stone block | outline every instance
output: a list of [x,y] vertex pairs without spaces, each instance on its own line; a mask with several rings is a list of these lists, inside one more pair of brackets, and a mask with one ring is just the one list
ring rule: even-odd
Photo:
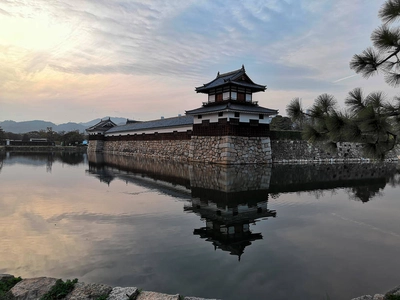
[[360,297],[354,298],[351,300],[373,300],[373,297],[369,295],[365,295]]
[[137,300],[179,300],[179,294],[173,295],[171,295],[160,293],[146,291],[142,291],[136,299]]
[[219,299],[209,299],[194,297],[185,297],[184,300],[221,300]]
[[138,289],[135,287],[114,287],[109,295],[107,300],[129,300],[129,296],[136,293],[139,293]]
[[112,287],[102,284],[87,284],[82,282],[78,282],[72,292],[65,297],[66,300],[84,300],[95,299],[103,295],[107,295],[112,291]]
[[45,294],[50,291],[50,290],[56,283],[57,279],[53,278],[43,277],[38,278],[24,279],[18,283],[10,290],[16,300],[34,300],[39,299]]
[[385,296],[394,295],[400,295],[400,286],[398,286],[394,288],[389,291],[385,294]]
[[221,143],[219,146],[219,148],[227,148],[231,147],[231,144],[229,143]]

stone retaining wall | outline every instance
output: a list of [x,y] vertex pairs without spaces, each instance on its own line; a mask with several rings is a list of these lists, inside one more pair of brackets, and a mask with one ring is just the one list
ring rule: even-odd
[[[291,164],[296,163],[324,162],[333,163],[364,162],[368,162],[372,160],[365,157],[363,153],[363,148],[362,144],[345,142],[337,143],[337,151],[335,152],[324,149],[322,145],[313,144],[300,140],[271,140],[272,158],[272,163],[287,163]],[[387,155],[386,161],[396,161],[397,157],[394,151],[393,151]]]
[[90,140],[88,146],[87,151],[90,152],[103,152],[104,148],[104,141],[102,140]]
[[[373,160],[364,156],[362,144],[352,143],[337,143],[337,151],[331,151],[324,149],[322,145],[312,144],[305,141],[297,140],[272,140],[268,137],[219,136],[193,136],[192,134],[191,139],[173,140],[140,140],[111,141],[91,140],[88,147],[88,152],[100,152],[123,155],[135,155],[179,161],[203,162],[221,164],[260,164],[283,163],[291,164],[306,163],[348,163],[369,162]],[[394,150],[387,155],[386,161],[397,161],[398,159]]]
[[190,140],[160,140],[156,141],[104,141],[104,153],[128,155],[141,155],[145,157],[163,158],[178,161],[187,161],[189,153]]
[[231,136],[192,136],[189,154],[189,161],[195,161],[224,164],[234,164],[271,163],[271,146],[269,137],[253,137]]
[[91,141],[87,152],[101,152],[101,148],[104,153],[124,155],[141,155],[139,156],[167,159],[177,161],[194,161],[223,164],[234,164],[271,163],[271,146],[269,137],[253,137],[231,136],[192,136],[191,140],[162,140],[152,141],[148,140],[138,141]]

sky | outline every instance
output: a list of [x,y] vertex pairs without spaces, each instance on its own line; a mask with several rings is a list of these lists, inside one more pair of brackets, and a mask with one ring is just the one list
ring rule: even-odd
[[140,121],[176,116],[198,107],[207,99],[207,95],[195,93],[195,88],[214,79],[218,71],[222,73],[238,69],[243,65],[253,82],[268,86],[266,91],[255,94],[253,98],[262,106],[279,110],[280,115],[286,115],[286,105],[295,97],[300,97],[305,108],[310,107],[317,96],[326,93],[334,95],[342,107],[347,93],[357,87],[363,88],[365,92],[384,91],[390,98],[397,94],[396,89],[388,86],[380,75],[365,80],[348,67],[351,57],[371,45],[370,35],[381,23],[377,13],[384,0],[224,0],[168,0],[0,0],[0,121],[46,120],[57,124],[68,122],[84,122],[107,116],[135,119]]

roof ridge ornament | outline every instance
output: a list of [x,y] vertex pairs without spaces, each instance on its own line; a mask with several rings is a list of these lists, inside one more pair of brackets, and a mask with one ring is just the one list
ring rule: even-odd
[[245,71],[245,68],[243,63],[242,66],[242,70]]

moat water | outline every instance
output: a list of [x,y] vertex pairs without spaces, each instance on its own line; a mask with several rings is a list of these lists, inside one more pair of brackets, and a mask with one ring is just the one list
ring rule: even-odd
[[378,164],[286,166],[245,166],[227,167],[198,164],[193,165],[128,157],[78,154],[39,154],[8,153],[0,155],[0,272],[25,277],[45,276],[108,284],[114,286],[136,286],[145,290],[209,298],[234,299],[348,299],[365,294],[384,292],[400,283],[400,173],[396,164]]

